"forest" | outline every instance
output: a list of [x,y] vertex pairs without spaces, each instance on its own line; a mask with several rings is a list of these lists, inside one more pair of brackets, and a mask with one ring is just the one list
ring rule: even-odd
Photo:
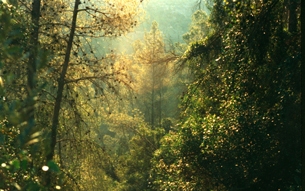
[[53,191],[57,190],[78,191],[275,191],[297,191],[302,189],[301,125],[301,0],[121,0],[0,0],[0,191]]

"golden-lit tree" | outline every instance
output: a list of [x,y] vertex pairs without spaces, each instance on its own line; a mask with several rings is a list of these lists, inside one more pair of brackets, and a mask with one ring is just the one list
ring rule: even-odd
[[[122,35],[131,30],[131,28],[137,24],[138,2],[133,0],[127,1],[117,1],[113,2],[108,0],[101,2],[82,2],[79,0],[75,0],[74,7],[64,6],[68,11],[62,10],[61,18],[65,19],[63,23],[51,23],[54,25],[59,25],[63,32],[62,36],[66,37],[66,44],[63,56],[59,58],[59,62],[52,63],[58,68],[59,76],[57,81],[54,107],[53,112],[52,125],[50,139],[50,151],[47,155],[46,160],[48,161],[54,159],[59,123],[60,125],[60,110],[74,113],[74,125],[80,140],[89,131],[93,124],[97,127],[98,123],[86,124],[86,117],[90,116],[90,110],[97,113],[97,109],[91,103],[91,99],[94,99],[99,94],[104,91],[117,91],[115,86],[121,83],[129,86],[130,80],[124,71],[123,67],[113,67],[116,57],[114,53],[107,55],[99,55],[95,53],[90,42],[101,37],[114,37]],[[81,93],[85,98],[77,102],[77,98]],[[50,184],[51,177],[47,175],[46,184]],[[94,96],[90,95],[90,89],[93,89],[95,92]],[[68,103],[62,104],[63,98],[66,98]],[[81,156],[81,152],[76,152],[77,156]],[[68,130],[63,126],[63,131]],[[78,150],[82,150],[80,144]],[[68,127],[74,129],[69,124]],[[72,10],[72,16],[69,10]],[[82,129],[87,126],[86,130]],[[78,141],[73,140],[74,143]]]
[[[93,158],[97,163],[97,156],[89,156],[90,149],[100,149],[94,141],[95,129],[99,128],[101,123],[100,107],[106,106],[103,102],[107,100],[105,92],[118,93],[117,86],[124,86],[131,87],[131,80],[127,72],[127,67],[117,62],[118,56],[113,52],[106,53],[98,43],[103,38],[114,38],[125,34],[138,24],[141,11],[138,6],[140,2],[135,0],[101,1],[80,0],[70,1],[45,1],[35,0],[31,2],[17,1],[15,5],[23,20],[16,18],[15,22],[21,22],[18,31],[22,30],[24,35],[16,39],[16,44],[22,48],[24,56],[11,67],[11,62],[4,62],[3,71],[14,74],[12,78],[13,83],[7,83],[6,99],[8,103],[17,100],[27,100],[27,93],[32,101],[26,101],[30,112],[30,116],[23,115],[28,122],[35,121],[35,131],[39,131],[43,136],[38,144],[42,144],[40,151],[35,153],[35,157],[32,161],[34,166],[40,167],[46,164],[53,164],[53,160],[61,167],[62,173],[66,174],[63,186],[72,185],[73,189],[77,189],[81,179],[95,179],[89,176],[81,175],[80,171],[87,171],[79,164],[86,161],[94,166]],[[39,177],[45,177],[38,182],[48,187],[54,187],[57,180],[55,176],[51,176],[51,169],[46,173],[40,172]]]
[[[145,105],[141,106],[143,108],[146,120],[150,123],[153,129],[156,125],[160,125],[163,117],[162,111],[164,106],[164,98],[167,86],[169,86],[171,82],[170,79],[172,76],[171,66],[170,62],[175,60],[177,58],[176,55],[166,52],[164,41],[161,31],[158,28],[157,22],[153,22],[151,27],[151,31],[145,34],[143,42],[139,40],[135,42],[134,47],[135,51],[134,58],[135,62],[139,65],[138,71],[139,69],[137,80],[137,92],[139,96],[139,100]],[[149,99],[145,99],[145,97],[149,97]]]

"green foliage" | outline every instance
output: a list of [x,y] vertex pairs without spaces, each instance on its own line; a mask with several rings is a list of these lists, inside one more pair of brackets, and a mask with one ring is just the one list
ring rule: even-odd
[[[188,87],[188,92],[184,97],[182,119],[179,130],[172,141],[166,142],[169,137],[164,137],[162,146],[156,153],[154,163],[157,164],[153,170],[156,174],[154,185],[156,189],[171,190],[181,188],[188,190],[212,190],[216,189],[233,190],[280,190],[299,189],[300,165],[300,133],[301,129],[300,118],[300,69],[301,63],[300,40],[300,28],[294,33],[287,32],[288,21],[282,18],[283,13],[289,14],[284,1],[270,1],[263,3],[248,1],[244,2],[230,1],[215,1],[210,20],[214,32],[208,37],[203,36],[201,41],[193,42],[185,55],[185,59],[194,75],[194,81]],[[289,11],[295,11],[299,15],[299,9]]]
[[192,17],[192,23],[188,33],[183,35],[183,39],[188,43],[201,40],[203,37],[207,36],[212,32],[212,28],[209,22],[208,16],[203,10],[199,10],[195,12]]
[[[0,103],[0,152],[1,152],[0,159],[0,188],[3,190],[45,190],[46,188],[43,184],[42,179],[43,175],[42,166],[44,166],[36,161],[40,160],[36,157],[36,153],[40,152],[38,141],[39,143],[42,139],[40,130],[34,127],[32,123],[28,123],[29,113],[30,109],[29,104],[34,98],[34,95],[26,95],[24,85],[27,83],[23,76],[23,69],[17,67],[25,63],[27,56],[26,50],[27,46],[25,42],[27,38],[25,32],[26,22],[22,22],[24,18],[21,12],[18,8],[5,4],[0,3],[0,42],[1,46],[0,63],[0,94],[1,98]],[[49,170],[56,170],[57,165],[53,162]],[[14,91],[19,92],[14,94]]]
[[108,189],[113,190],[149,190],[149,184],[148,180],[150,175],[150,170],[152,166],[150,161],[153,155],[153,153],[159,146],[159,141],[165,133],[164,129],[158,128],[152,129],[144,120],[144,116],[137,109],[130,112],[126,112],[128,109],[128,104],[127,107],[121,107],[118,112],[114,107],[112,114],[107,117],[107,124],[109,131],[103,135],[103,143],[105,150],[108,154],[109,158],[108,157],[109,162],[103,167],[106,171],[106,176],[111,178],[107,183],[113,182]]

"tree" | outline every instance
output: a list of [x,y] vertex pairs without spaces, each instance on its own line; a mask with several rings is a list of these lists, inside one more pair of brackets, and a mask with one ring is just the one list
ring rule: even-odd
[[[156,22],[152,22],[151,31],[145,34],[144,38],[144,42],[137,41],[134,46],[135,52],[134,59],[137,64],[139,64],[139,70],[140,76],[138,77],[137,88],[138,98],[143,104],[140,108],[144,108],[143,112],[147,121],[149,121],[153,129],[162,123],[162,119],[166,117],[164,114],[164,110],[169,104],[165,104],[165,94],[170,85],[170,78],[172,77],[171,70],[170,62],[175,60],[177,56],[166,52],[164,43],[162,35],[158,28],[158,24]],[[144,98],[149,96],[149,101]]]
[[[38,144],[42,145],[40,151],[33,154],[32,167],[37,170],[38,177],[44,177],[45,187],[53,188],[62,181],[61,185],[70,189],[74,183],[75,189],[79,188],[75,174],[75,169],[82,169],[75,158],[86,160],[80,157],[86,149],[91,148],[92,144],[102,152],[102,149],[94,144],[83,139],[89,128],[99,127],[98,120],[94,121],[88,116],[97,113],[97,107],[92,107],[95,103],[94,99],[103,95],[103,91],[111,91],[116,92],[115,86],[120,83],[129,86],[129,77],[123,67],[114,67],[116,56],[113,52],[102,55],[95,53],[90,42],[93,38],[121,36],[137,24],[137,15],[139,11],[136,1],[117,1],[113,3],[109,1],[85,3],[78,0],[74,1],[74,7],[70,6],[69,2],[43,2],[40,8],[40,1],[36,0],[32,3],[20,1],[13,7],[18,7],[17,11],[25,22],[21,25],[14,25],[24,30],[24,35],[16,36],[10,35],[7,40],[16,40],[13,45],[18,44],[21,50],[20,59],[13,65],[6,59],[2,70],[17,74],[12,78],[15,83],[6,83],[6,94],[11,96],[5,96],[9,104],[18,103],[26,99],[27,92],[31,101],[26,101],[27,107],[20,109],[25,115],[29,110],[30,116],[21,115],[24,119],[29,121],[33,131],[38,131],[42,136]],[[59,162],[64,178],[58,179],[49,175],[53,172],[57,172],[57,166],[53,161]],[[70,150],[62,149],[66,144],[75,145],[68,159],[64,158]],[[20,129],[21,137],[30,137],[30,133],[25,129]],[[41,170],[42,165],[49,165],[50,170],[46,173]],[[75,163],[70,167],[64,165],[71,161]],[[22,124],[23,121],[18,119],[14,125]],[[15,32],[9,28],[5,32]],[[39,184],[43,184],[43,179],[39,179]],[[22,65],[27,62],[28,69]],[[28,53],[30,60],[25,61]],[[12,6],[6,6],[12,10]],[[5,16],[13,14],[9,12]],[[82,96],[82,100],[77,98]],[[50,113],[54,114],[50,118]],[[42,67],[45,63],[46,67]]]
[[[107,36],[117,36],[129,30],[135,21],[133,17],[136,10],[132,8],[135,2],[130,1],[123,4],[120,1],[115,4],[107,1],[102,5],[98,9],[94,8],[95,4],[91,3],[83,4],[77,0],[74,3],[73,13],[72,15],[64,9],[70,7],[62,3],[61,7],[55,6],[62,15],[58,14],[60,23],[50,23],[48,16],[48,12],[45,12],[46,17],[45,24],[53,35],[50,36],[52,40],[59,43],[62,39],[65,40],[67,45],[61,48],[53,50],[59,53],[63,53],[62,57],[58,56],[56,62],[63,62],[62,67],[54,62],[49,63],[60,73],[59,77],[55,75],[53,78],[59,80],[56,82],[57,92],[54,96],[55,100],[54,104],[52,124],[52,130],[50,134],[50,147],[46,157],[46,161],[53,160],[55,155],[55,147],[57,140],[58,128],[60,121],[60,109],[62,109],[62,103],[63,97],[69,95],[69,89],[76,90],[74,85],[80,82],[88,87],[93,86],[91,85],[98,87],[100,83],[104,83],[106,78],[110,79],[114,77],[114,73],[120,73],[117,71],[112,71],[108,73],[108,71],[103,72],[96,69],[98,64],[103,62],[103,58],[98,58],[90,47],[87,38],[95,38]],[[73,98],[70,102],[75,114],[75,122],[78,127],[84,119],[79,112],[79,110],[76,106],[77,104]],[[44,3],[45,10],[50,10],[56,12],[53,8],[50,8],[51,4]],[[46,180],[46,184],[50,186],[51,177],[49,174]],[[66,22],[69,21],[64,19],[71,17],[71,25]],[[86,23],[82,23],[82,19],[87,19]],[[88,47],[83,49],[84,42]],[[84,73],[82,74],[78,72],[79,68]],[[72,61],[77,63],[75,64],[68,64]],[[83,57],[77,57],[80,53]],[[106,83],[112,87],[112,83]],[[47,32],[46,37],[51,35]],[[79,131],[83,131],[80,127],[79,127]],[[67,90],[64,89],[66,85]],[[114,6],[116,9],[112,9]],[[115,10],[121,10],[118,12]],[[63,16],[67,17],[63,19]],[[57,32],[62,31],[63,33]]]
[[[0,129],[1,155],[0,159],[1,167],[0,174],[1,178],[0,183],[1,188],[5,190],[19,190],[22,188],[26,190],[36,190],[44,189],[40,182],[37,178],[39,169],[32,162],[36,160],[35,153],[39,151],[37,142],[41,141],[41,134],[34,123],[34,115],[35,99],[36,93],[42,88],[36,86],[35,80],[36,72],[36,66],[38,61],[44,62],[43,58],[45,54],[39,55],[37,53],[38,48],[37,35],[38,26],[34,24],[27,28],[28,21],[24,16],[21,9],[17,6],[16,1],[12,4],[0,2],[0,21],[1,35],[0,39],[1,49],[0,60],[1,82],[0,93],[1,97],[0,106],[1,110],[0,115]],[[33,23],[37,23],[37,18],[33,10],[32,17]],[[34,31],[27,34],[27,31]],[[53,170],[55,168],[49,167]]]
[[[285,12],[286,2],[276,0],[259,2],[214,1],[210,22],[213,27],[213,33],[207,37],[190,45],[190,49],[185,54],[186,61],[193,72],[194,80],[188,87],[188,91],[184,98],[184,109],[179,131],[173,139],[165,136],[161,149],[157,152],[154,160],[157,165],[153,170],[157,173],[154,185],[158,188],[179,188],[201,190],[219,189],[224,190],[253,190],[300,189],[300,139],[299,135],[301,127],[300,120],[300,65],[301,61],[300,42],[297,38],[297,32],[300,36],[300,25],[296,27],[298,32],[291,31],[287,28],[289,21],[282,17]],[[300,16],[300,10],[295,8],[296,15]],[[298,18],[296,23],[300,23]]]

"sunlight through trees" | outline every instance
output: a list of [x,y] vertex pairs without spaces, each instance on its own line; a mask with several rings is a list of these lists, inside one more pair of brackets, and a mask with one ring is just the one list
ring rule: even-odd
[[56,0],[52,1],[32,0],[0,0],[0,191],[21,190],[103,190],[131,190],[297,190],[301,189],[301,49],[301,0],[244,1],[220,0],[197,1],[159,0]]

